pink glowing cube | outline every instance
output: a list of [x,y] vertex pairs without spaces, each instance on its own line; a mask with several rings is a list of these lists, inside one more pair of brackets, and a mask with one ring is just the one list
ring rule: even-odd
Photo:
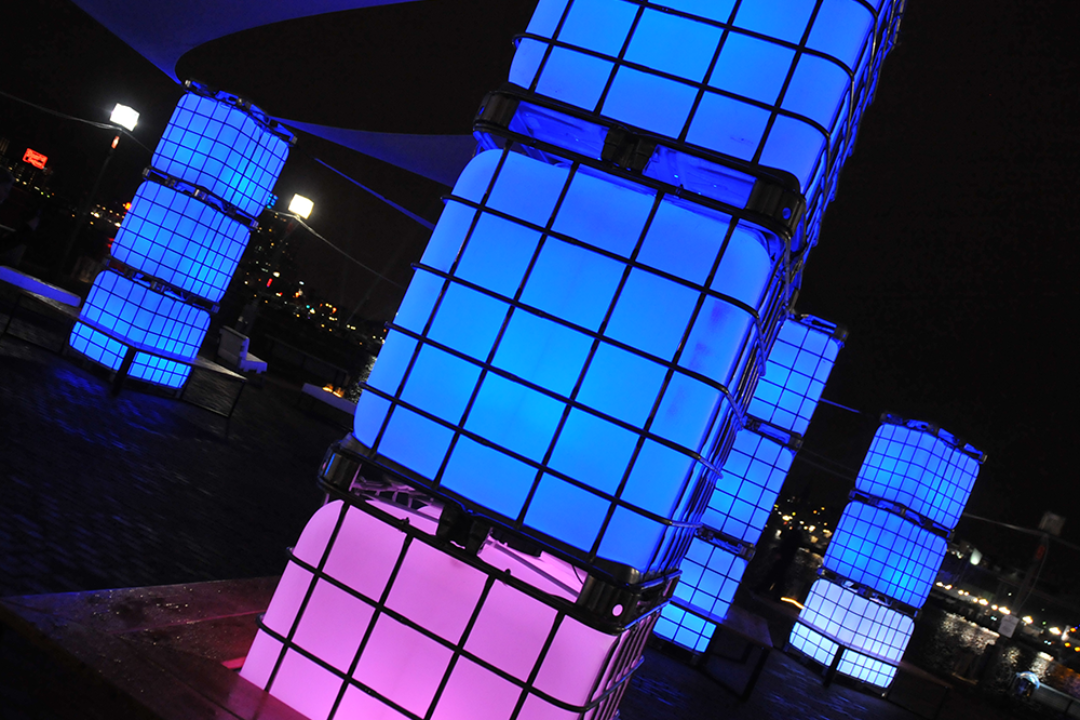
[[607,720],[614,718],[628,679],[642,657],[645,642],[658,614],[658,607],[618,630],[600,630],[578,603],[587,577],[569,564],[543,553],[536,558],[488,538],[474,555],[435,537],[442,509],[433,503],[417,509],[370,497],[353,503],[332,501],[314,515],[302,533],[240,674],[312,719],[337,718],[389,719],[430,717],[434,720],[568,719]]

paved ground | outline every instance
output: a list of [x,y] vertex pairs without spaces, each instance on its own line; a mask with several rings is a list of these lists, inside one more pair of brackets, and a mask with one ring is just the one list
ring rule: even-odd
[[[298,387],[270,376],[261,388],[247,387],[230,423],[192,405],[128,389],[113,398],[106,379],[56,354],[8,336],[0,344],[0,596],[146,586],[275,575],[284,567],[284,549],[294,542],[302,526],[321,501],[313,480],[324,451],[344,431],[328,417],[298,406]],[[651,650],[645,666],[635,677],[621,708],[623,720],[725,718],[898,720],[917,716],[886,701],[840,684],[825,690],[814,672],[779,651],[773,653],[752,701],[742,705],[701,672]],[[1001,699],[987,701],[959,688],[951,693],[940,717],[992,719],[1014,717]],[[783,622],[772,618],[775,639],[782,642]],[[35,328],[16,328],[44,340]]]
[[278,574],[284,566],[284,549],[293,543],[307,518],[320,504],[314,476],[327,445],[344,434],[340,428],[296,407],[298,391],[269,380],[263,388],[247,387],[226,430],[226,420],[187,403],[128,390],[113,398],[106,380],[74,363],[7,336],[0,343],[0,596],[178,583]]

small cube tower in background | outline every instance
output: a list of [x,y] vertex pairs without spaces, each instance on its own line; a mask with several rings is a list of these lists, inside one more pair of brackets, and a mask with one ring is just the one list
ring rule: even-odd
[[211,311],[215,311],[234,273],[254,227],[285,162],[293,138],[256,107],[239,98],[188,81],[186,93],[177,106],[114,241],[107,269],[95,280],[68,342],[72,349],[113,370],[123,370],[132,378],[170,388],[182,387],[208,330]]
[[947,540],[963,511],[985,456],[968,444],[928,423],[885,416],[874,438],[856,480],[856,486],[824,556],[822,577],[815,581],[789,640],[791,645],[836,672],[879,687],[888,687],[911,637],[915,615],[925,602],[947,549]]

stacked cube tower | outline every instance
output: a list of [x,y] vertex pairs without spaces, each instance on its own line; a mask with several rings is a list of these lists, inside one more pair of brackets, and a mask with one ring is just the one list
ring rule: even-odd
[[810,316],[791,316],[785,321],[770,352],[764,376],[760,379],[748,409],[746,427],[739,431],[705,511],[702,522],[680,567],[682,574],[672,600],[663,610],[654,634],[695,654],[706,651],[717,627],[725,617],[773,508],[847,333],[835,325]]
[[96,278],[69,339],[70,347],[111,370],[124,370],[130,377],[167,388],[180,388],[185,382],[208,329],[210,317],[232,278],[258,216],[267,203],[293,139],[256,107],[239,98],[188,81],[187,92],[179,102],[112,245],[108,269]]
[[485,98],[474,128],[481,150],[460,174],[359,401],[353,432],[329,451],[320,475],[332,501],[310,520],[294,552],[241,673],[311,718],[612,718],[701,522],[782,323],[794,299],[803,266],[899,20],[899,2],[846,0],[734,1],[541,0],[515,54],[509,83]]
[[837,672],[881,688],[888,687],[911,636],[915,616],[925,602],[945,554],[949,536],[964,509],[984,456],[970,445],[927,423],[886,416],[874,437],[851,496],[824,557],[821,577],[814,582],[789,641],[790,645]]

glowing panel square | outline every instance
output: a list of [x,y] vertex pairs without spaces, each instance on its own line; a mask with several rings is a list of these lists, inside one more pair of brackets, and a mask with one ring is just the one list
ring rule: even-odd
[[745,429],[738,433],[702,519],[703,524],[732,538],[756,545],[765,526],[794,458],[794,451],[773,438]]
[[857,502],[848,503],[837,526],[823,561],[824,567],[846,578],[872,588],[882,594],[916,608],[922,607],[931,588],[947,549],[947,540],[889,511]]
[[[128,342],[157,351],[168,357],[160,357],[144,352],[137,352],[128,376],[172,388],[181,388],[190,371],[190,366],[181,361],[194,361],[209,324],[208,313],[113,272],[104,272],[98,275],[80,312],[80,317],[124,338]],[[114,370],[120,367],[128,346],[82,323],[77,323],[69,339],[70,346],[90,359]]]
[[828,637],[835,638],[853,650],[845,650],[838,668],[839,673],[882,688],[888,686],[895,674],[895,666],[889,663],[899,663],[914,629],[914,621],[907,616],[823,579],[818,579],[814,583],[789,639],[790,645],[827,667],[832,663],[839,646]]
[[248,228],[205,203],[154,182],[144,182],[139,189],[111,248],[111,255],[120,261],[213,302],[221,300],[249,239]]
[[267,129],[266,125],[232,103],[190,92],[179,102],[153,156],[152,166],[159,171],[204,188],[249,216],[257,217],[267,202],[287,155],[288,143]]
[[[527,709],[521,718],[612,718],[660,610],[645,614],[621,631],[601,631],[568,612],[585,585],[570,566],[543,555],[536,559],[489,539],[476,557],[440,543],[434,536],[441,510],[431,504],[419,510],[372,499],[354,506],[338,500],[321,508],[308,523],[271,602],[241,674],[313,720],[357,712],[366,718],[427,717],[460,720],[467,718],[505,719],[522,702]],[[362,579],[363,591],[341,572],[347,570],[352,579]]]
[[[598,557],[645,572],[665,572],[673,558],[665,549],[687,542],[699,517],[712,476],[706,466],[729,446],[731,402],[724,389],[745,387],[746,361],[774,318],[754,318],[758,307],[770,307],[781,288],[777,271],[783,256],[775,235],[750,224],[643,187],[636,190],[575,167],[554,167],[512,152],[482,152],[466,168],[424,255],[440,267],[419,266],[372,374],[353,429],[370,456],[405,474],[409,483],[453,496],[478,512],[584,558]],[[663,271],[653,272],[632,263],[644,247]],[[692,257],[668,263],[664,248],[691,248]],[[646,492],[638,462],[651,472]]]
[[944,431],[917,421],[898,421],[899,425],[889,421],[879,427],[856,480],[856,489],[901,504],[949,529],[954,527],[966,504],[980,467],[981,454]]
[[[697,629],[700,636],[690,642],[679,637],[680,633],[664,629],[664,624],[660,622],[654,632],[661,637],[698,652],[697,644],[703,642],[707,644],[717,626],[726,615],[747,567],[747,561],[722,544],[695,536],[680,566],[682,573],[672,601],[669,605],[674,605],[683,610],[687,610],[706,622]],[[697,628],[699,620],[693,620],[692,624]],[[673,609],[669,616],[675,614]]]
[[783,324],[767,360],[765,373],[760,379],[749,407],[751,415],[800,435],[804,435],[820,398],[839,351],[842,347],[845,334],[832,324],[814,317],[789,317]]

